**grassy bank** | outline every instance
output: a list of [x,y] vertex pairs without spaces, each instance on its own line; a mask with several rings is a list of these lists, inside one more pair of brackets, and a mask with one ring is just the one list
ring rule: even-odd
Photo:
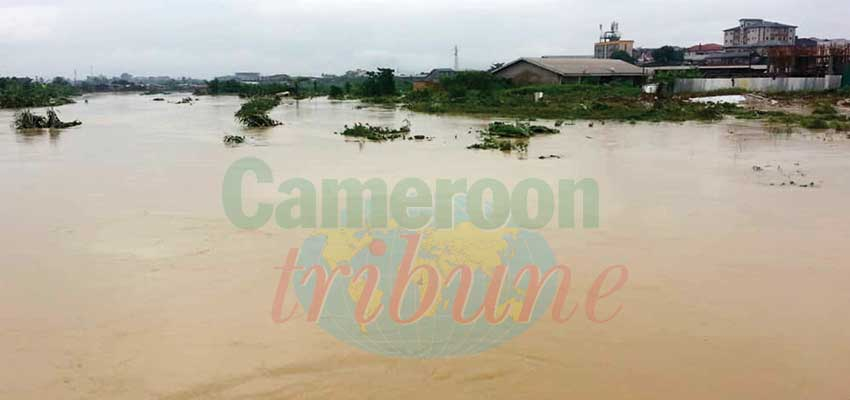
[[[638,87],[619,85],[542,85],[516,88],[497,89],[487,92],[472,90],[454,96],[446,90],[427,90],[411,93],[403,99],[407,107],[415,111],[430,113],[442,113],[484,115],[525,119],[539,118],[573,120],[578,119],[595,120],[644,121],[708,121],[721,119],[725,115],[734,111],[735,106],[691,103],[677,98],[657,99],[653,96],[643,95]],[[537,101],[533,100],[535,93],[543,93],[543,97]]]
[[[608,120],[630,122],[644,121],[653,122],[715,121],[728,117],[757,120],[790,126],[799,126],[811,129],[834,129],[846,132],[850,123],[846,115],[837,111],[834,106],[850,96],[849,90],[815,93],[787,93],[769,96],[785,100],[795,99],[811,112],[801,113],[789,112],[778,107],[772,110],[760,110],[729,104],[706,104],[689,101],[691,97],[736,94],[746,94],[739,89],[729,91],[696,95],[660,96],[644,94],[639,87],[619,84],[601,85],[576,84],[564,85],[544,85],[517,87],[485,73],[467,72],[443,80],[439,87],[405,93],[397,100],[413,111],[429,113],[461,114],[522,119],[542,118],[564,120]],[[535,99],[535,93],[542,93],[542,98]]]

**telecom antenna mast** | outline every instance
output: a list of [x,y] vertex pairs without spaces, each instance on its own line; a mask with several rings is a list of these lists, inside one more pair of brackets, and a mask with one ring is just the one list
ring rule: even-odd
[[454,50],[454,70],[457,71],[459,70],[459,52],[458,47],[459,46],[455,45]]

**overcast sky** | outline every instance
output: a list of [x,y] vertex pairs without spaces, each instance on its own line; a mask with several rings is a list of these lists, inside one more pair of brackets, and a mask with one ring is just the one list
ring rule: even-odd
[[800,26],[798,36],[850,37],[850,11],[845,0],[692,0],[685,2],[650,0],[633,1],[481,0],[169,0],[124,1],[120,0],[0,0],[0,76],[72,76],[76,68],[80,77],[88,75],[92,65],[95,73],[110,76],[126,72],[136,75],[165,75],[207,78],[242,71],[312,75],[388,66],[406,74],[453,65],[452,46],[459,45],[461,68],[484,68],[492,63],[521,57],[560,54],[590,55],[599,33],[599,25],[618,20],[625,39],[636,40],[636,46],[655,47],[666,44],[685,46],[722,41],[722,30],[735,26],[741,17],[762,18]]

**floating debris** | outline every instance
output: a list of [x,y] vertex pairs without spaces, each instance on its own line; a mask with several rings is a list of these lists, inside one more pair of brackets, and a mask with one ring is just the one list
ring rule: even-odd
[[723,96],[696,97],[689,99],[690,102],[695,103],[701,103],[706,104],[710,103],[717,104],[733,104],[737,105],[746,101],[746,97],[739,95],[727,95]]
[[157,97],[159,98],[154,98],[153,101],[158,102],[163,102],[166,100],[163,98]]
[[[814,181],[808,181],[812,177],[808,177],[809,173],[799,168],[795,168],[793,172],[783,169],[781,165],[774,166],[769,164],[767,165],[755,165],[751,168],[757,175],[762,183],[771,186],[785,187],[789,186],[805,188],[814,188],[818,186]],[[799,167],[801,163],[794,163],[794,167]],[[768,182],[762,181],[766,178]]]
[[246,140],[245,136],[231,135],[226,135],[222,141],[226,144],[233,145],[240,144],[244,143]]
[[59,119],[57,113],[52,108],[47,110],[47,115],[46,117],[35,114],[28,110],[21,111],[15,115],[14,124],[17,129],[42,129],[47,128],[58,129],[62,129],[81,125],[83,123],[77,120],[70,122],[64,122]]
[[177,104],[192,104],[194,100],[192,97],[186,97],[182,99],[179,101],[175,103]]
[[537,158],[541,160],[552,159],[561,159],[562,157],[558,155],[550,155],[548,156],[541,156]]

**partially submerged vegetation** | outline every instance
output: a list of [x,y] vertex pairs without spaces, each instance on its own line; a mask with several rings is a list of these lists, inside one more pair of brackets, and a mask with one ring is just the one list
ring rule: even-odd
[[479,131],[479,142],[468,147],[468,149],[479,150],[498,150],[506,152],[515,151],[523,152],[527,150],[528,143],[528,139],[537,135],[559,134],[560,130],[540,125],[533,125],[525,122],[517,121],[513,124],[498,122],[494,122],[488,125],[486,130]]
[[75,88],[66,80],[62,78],[57,78],[49,82],[40,81],[27,78],[0,78],[0,108],[24,108],[57,106],[67,104],[74,103],[73,97],[79,95],[79,91]]
[[44,129],[48,128],[55,129],[62,129],[77,126],[82,124],[80,121],[64,122],[59,119],[56,111],[51,108],[46,111],[46,116],[37,115],[28,110],[21,111],[15,114],[14,123],[16,129]]
[[269,117],[268,112],[280,104],[280,99],[277,97],[257,97],[251,99],[242,105],[240,109],[235,114],[235,118],[244,126],[250,128],[271,127],[283,124]]
[[514,151],[523,152],[527,151],[528,143],[528,139],[505,139],[487,135],[482,135],[479,142],[469,146],[466,148],[473,150],[499,150],[505,152],[510,152]]
[[552,134],[556,134],[560,133],[560,130],[540,125],[532,125],[529,123],[518,121],[513,124],[501,122],[494,122],[489,125],[485,133],[489,135],[505,138],[527,138],[535,135]]
[[769,107],[759,104],[751,105],[747,108],[737,107],[731,115],[741,119],[751,119],[764,120],[770,125],[783,127],[787,130],[797,126],[813,130],[821,130],[834,129],[840,132],[850,131],[850,118],[838,110],[835,105],[841,102],[836,94],[831,92],[825,92],[815,95],[808,93],[801,93],[794,95],[784,94],[770,95],[776,99],[766,99],[760,96],[751,96],[760,99],[762,103],[769,100]]
[[789,113],[775,113],[767,117],[767,122],[776,125],[783,125],[789,128],[795,126],[800,126],[807,129],[818,130],[834,129],[837,131],[847,131],[850,126],[850,120],[847,116],[839,114],[822,114],[814,113],[811,115],[805,115]]
[[378,126],[373,126],[369,124],[355,123],[355,125],[351,127],[345,125],[343,131],[334,133],[336,134],[348,137],[364,139],[375,141],[390,141],[400,139],[405,139],[411,130],[408,123],[400,128],[396,129]]

